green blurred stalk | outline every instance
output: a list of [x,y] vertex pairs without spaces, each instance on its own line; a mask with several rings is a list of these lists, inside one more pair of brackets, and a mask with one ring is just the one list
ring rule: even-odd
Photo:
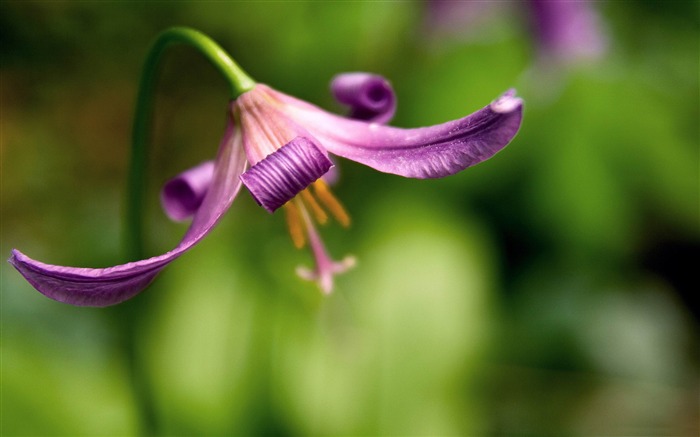
[[227,80],[230,87],[230,97],[234,99],[253,88],[255,83],[217,43],[199,31],[184,27],[173,27],[161,33],[152,45],[143,68],[137,98],[132,134],[132,150],[128,181],[128,188],[126,234],[129,259],[142,259],[144,255],[143,244],[143,217],[144,189],[147,181],[148,157],[147,153],[150,136],[151,121],[154,105],[155,86],[159,63],[166,48],[174,44],[190,45],[205,56]]
[[[143,229],[145,189],[147,185],[148,151],[158,69],[161,58],[167,48],[176,44],[189,45],[198,51],[217,68],[229,84],[230,97],[234,99],[254,87],[255,83],[215,41],[202,33],[186,27],[173,27],[159,34],[150,49],[142,71],[136,103],[132,135],[132,150],[128,178],[126,218],[126,244],[129,260],[144,259]],[[127,360],[129,376],[140,424],[140,435],[158,435],[158,426],[152,389],[147,373],[144,369],[139,347],[140,332],[148,312],[148,292],[135,304],[128,302],[115,307],[116,324],[119,328],[119,342]]]

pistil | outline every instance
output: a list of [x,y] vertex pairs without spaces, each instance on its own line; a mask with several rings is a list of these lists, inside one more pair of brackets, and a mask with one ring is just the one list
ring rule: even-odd
[[328,220],[328,212],[344,227],[348,227],[350,223],[350,218],[341,203],[337,200],[323,180],[319,179],[284,205],[285,215],[290,236],[295,247],[301,249],[309,243],[316,262],[316,267],[313,271],[302,267],[297,268],[297,273],[304,279],[317,281],[324,292],[329,293],[332,288],[333,275],[343,272],[354,265],[355,261],[354,257],[347,257],[339,262],[333,261],[328,254],[314,223],[325,224]]

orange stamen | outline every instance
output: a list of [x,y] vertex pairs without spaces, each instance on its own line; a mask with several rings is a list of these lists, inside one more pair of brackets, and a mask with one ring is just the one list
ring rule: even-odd
[[327,185],[322,179],[319,179],[313,183],[314,192],[320,201],[343,227],[347,227],[351,224],[351,219],[340,202],[337,199],[331,192]]
[[317,222],[321,224],[325,224],[328,220],[328,216],[326,213],[316,200],[308,189],[304,189],[301,193],[302,198],[305,204],[309,206],[311,209]]
[[306,241],[304,227],[299,209],[294,200],[285,204],[284,207],[286,220],[289,232],[294,245],[298,249],[305,247]]

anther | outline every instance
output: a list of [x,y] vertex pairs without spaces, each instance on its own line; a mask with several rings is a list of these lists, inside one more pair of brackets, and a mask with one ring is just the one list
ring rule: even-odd
[[306,242],[304,227],[299,209],[295,203],[295,199],[286,203],[284,207],[285,214],[288,230],[294,245],[298,250],[305,246]]
[[309,190],[307,188],[301,192],[301,196],[305,204],[310,207],[317,222],[321,224],[325,224],[328,220],[328,216],[321,206],[318,203]]
[[342,205],[331,192],[327,185],[322,179],[319,179],[312,184],[314,191],[314,193],[325,207],[343,227],[348,227],[352,221]]

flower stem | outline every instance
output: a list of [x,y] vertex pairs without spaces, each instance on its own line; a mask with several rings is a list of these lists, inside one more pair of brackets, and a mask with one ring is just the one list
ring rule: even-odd
[[[128,179],[126,214],[126,249],[131,260],[144,259],[143,240],[144,194],[147,184],[148,152],[152,116],[154,105],[155,87],[159,64],[165,49],[175,44],[189,45],[205,56],[226,79],[230,88],[230,95],[233,100],[254,87],[255,83],[215,41],[200,32],[186,27],[175,27],[166,30],[157,37],[151,47],[142,71],[136,103],[132,135],[132,148]],[[128,302],[116,307],[113,313],[117,322],[120,347],[127,361],[127,367],[135,403],[140,416],[140,435],[149,436],[157,434],[158,422],[154,405],[154,399],[147,373],[144,368],[144,360],[141,353],[144,349],[139,334],[148,313],[149,299],[145,295],[136,306]]]
[[190,45],[204,55],[226,79],[230,87],[230,95],[233,100],[254,87],[255,83],[217,43],[203,33],[187,27],[173,27],[162,32],[155,40],[151,47],[143,68],[137,98],[132,135],[132,152],[128,180],[128,191],[126,225],[127,248],[130,259],[143,259],[143,206],[147,167],[147,153],[152,113],[154,105],[155,85],[159,62],[166,48],[174,44]]

